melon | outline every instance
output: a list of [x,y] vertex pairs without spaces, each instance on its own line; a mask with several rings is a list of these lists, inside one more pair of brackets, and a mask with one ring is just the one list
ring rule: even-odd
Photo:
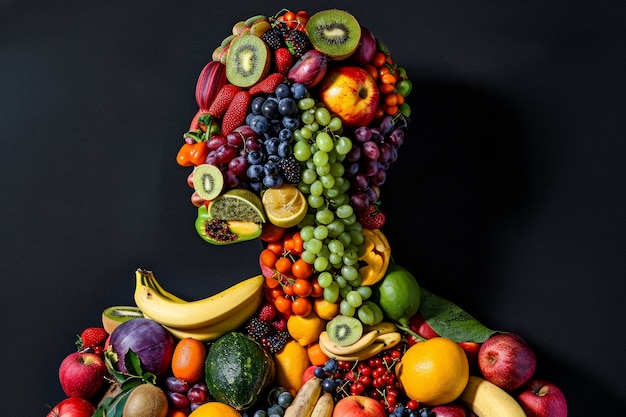
[[244,333],[234,331],[227,333],[216,340],[209,346],[205,363],[205,379],[211,396],[216,400],[229,405],[238,410],[244,410],[253,405],[273,382],[275,375],[275,366],[272,356],[256,341]]

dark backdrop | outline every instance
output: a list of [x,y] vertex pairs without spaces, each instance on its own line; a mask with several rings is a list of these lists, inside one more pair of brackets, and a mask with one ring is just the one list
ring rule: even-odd
[[104,2],[0,0],[0,112],[2,205],[2,330],[3,415],[43,416],[51,405],[64,398],[57,379],[58,364],[74,347],[75,335],[87,326],[100,325],[100,311],[113,304],[132,304],[135,268],[151,268],[164,285],[183,296],[201,298],[256,273],[259,241],[218,248],[203,243],[192,228],[195,215],[185,181],[188,171],[174,163],[182,135],[195,112],[194,89],[198,73],[235,22],[258,13],[272,14],[284,7],[313,11],[333,7],[348,9],[390,47],[396,61],[406,67],[415,86],[410,99],[414,117],[407,140],[383,190],[383,207],[389,216],[385,230],[391,241],[395,261],[410,268],[423,286],[459,304],[488,326],[522,334],[535,349],[539,359],[537,375],[558,384],[568,397],[572,416],[601,415],[624,408],[626,401],[624,384],[623,281],[625,276],[624,111],[624,2],[488,1],[398,1],[390,2],[337,1],[295,2],[133,1],[124,6]]

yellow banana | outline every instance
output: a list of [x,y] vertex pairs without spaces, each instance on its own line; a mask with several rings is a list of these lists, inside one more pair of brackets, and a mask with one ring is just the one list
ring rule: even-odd
[[393,332],[397,330],[395,323],[383,321],[379,323],[374,325],[365,325],[364,328],[364,332],[367,332],[375,330],[378,331],[379,334],[383,334]]
[[401,340],[402,335],[398,332],[391,332],[379,335],[378,335],[375,341],[369,345],[357,351],[343,355],[339,355],[331,351],[325,343],[327,341],[322,337],[319,338],[319,347],[326,356],[344,361],[357,361],[367,359],[377,354],[398,344]]
[[164,326],[175,338],[182,339],[189,337],[205,342],[210,342],[214,341],[221,336],[231,331],[235,331],[246,323],[249,318],[253,316],[257,309],[257,307],[253,303],[249,303],[240,307],[242,308],[237,311],[231,316],[217,323],[204,327],[193,329],[181,329],[168,326]]
[[136,270],[137,279],[141,279],[139,277],[140,274],[143,284],[152,288],[158,292],[164,297],[176,302],[181,303],[186,303],[187,301],[171,293],[164,289],[156,279],[152,271],[148,270],[140,269]]
[[332,395],[328,392],[324,392],[319,398],[316,403],[311,413],[311,417],[331,417],[333,412],[334,406],[334,399]]
[[322,393],[322,379],[316,377],[312,377],[303,384],[296,394],[291,404],[285,410],[283,417],[311,417],[314,408]]
[[186,329],[203,328],[229,318],[244,306],[251,304],[258,308],[264,297],[263,289],[264,277],[259,275],[244,280],[214,295],[200,300],[181,303],[167,298],[153,288],[144,284],[142,279],[138,274],[134,296],[135,302],[144,315],[163,325],[178,329]]
[[374,343],[379,334],[375,329],[369,332],[364,334],[353,344],[345,346],[341,346],[333,342],[330,338],[327,331],[322,331],[319,336],[319,343],[322,343],[328,351],[336,355],[344,356],[352,354],[361,350]]
[[458,400],[480,417],[525,417],[526,415],[522,408],[515,398],[505,391],[494,384],[480,377],[471,375],[469,378],[468,384],[460,396]]
[[385,343],[388,347],[386,348],[390,348],[396,345],[401,341],[402,337],[402,335],[398,332],[388,332],[390,333],[381,334],[376,337],[375,342]]

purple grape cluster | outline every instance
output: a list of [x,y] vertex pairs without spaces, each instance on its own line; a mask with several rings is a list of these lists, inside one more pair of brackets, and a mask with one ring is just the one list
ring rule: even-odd
[[189,383],[181,380],[173,376],[168,376],[164,382],[164,391],[168,400],[168,404],[174,408],[189,413],[208,401],[210,400],[208,388],[205,382],[201,380],[193,383]]
[[346,168],[346,177],[350,180],[351,186],[349,191],[351,204],[356,212],[363,211],[380,198],[380,187],[386,182],[386,174],[391,164],[397,160],[398,150],[403,143],[408,125],[407,119],[400,114],[395,116],[386,116],[375,126],[362,126],[355,129],[353,136],[353,147],[346,157],[344,164]]

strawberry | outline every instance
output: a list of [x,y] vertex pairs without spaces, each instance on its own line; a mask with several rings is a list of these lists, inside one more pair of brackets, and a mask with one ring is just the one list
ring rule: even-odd
[[361,223],[362,227],[373,230],[381,228],[384,224],[386,220],[386,216],[384,212],[380,210],[379,205],[375,203],[376,204],[371,204],[368,208],[362,211],[357,214],[357,220]]
[[251,96],[249,92],[244,90],[241,90],[234,95],[223,117],[221,128],[222,135],[226,135],[245,123],[246,116],[248,112],[248,107],[251,101]]
[[268,94],[273,93],[276,88],[279,84],[284,83],[287,79],[285,75],[278,72],[275,72],[268,75],[250,88],[248,91],[251,95],[262,93]]
[[78,350],[102,348],[104,345],[109,335],[104,328],[98,327],[89,327],[84,329],[76,342],[76,345]]
[[222,87],[216,95],[209,108],[208,113],[215,117],[223,117],[234,97],[238,92],[243,91],[240,87],[227,83]]
[[294,62],[294,57],[290,51],[287,47],[283,47],[274,51],[274,61],[275,67],[277,72],[281,74],[286,75],[291,68]]

